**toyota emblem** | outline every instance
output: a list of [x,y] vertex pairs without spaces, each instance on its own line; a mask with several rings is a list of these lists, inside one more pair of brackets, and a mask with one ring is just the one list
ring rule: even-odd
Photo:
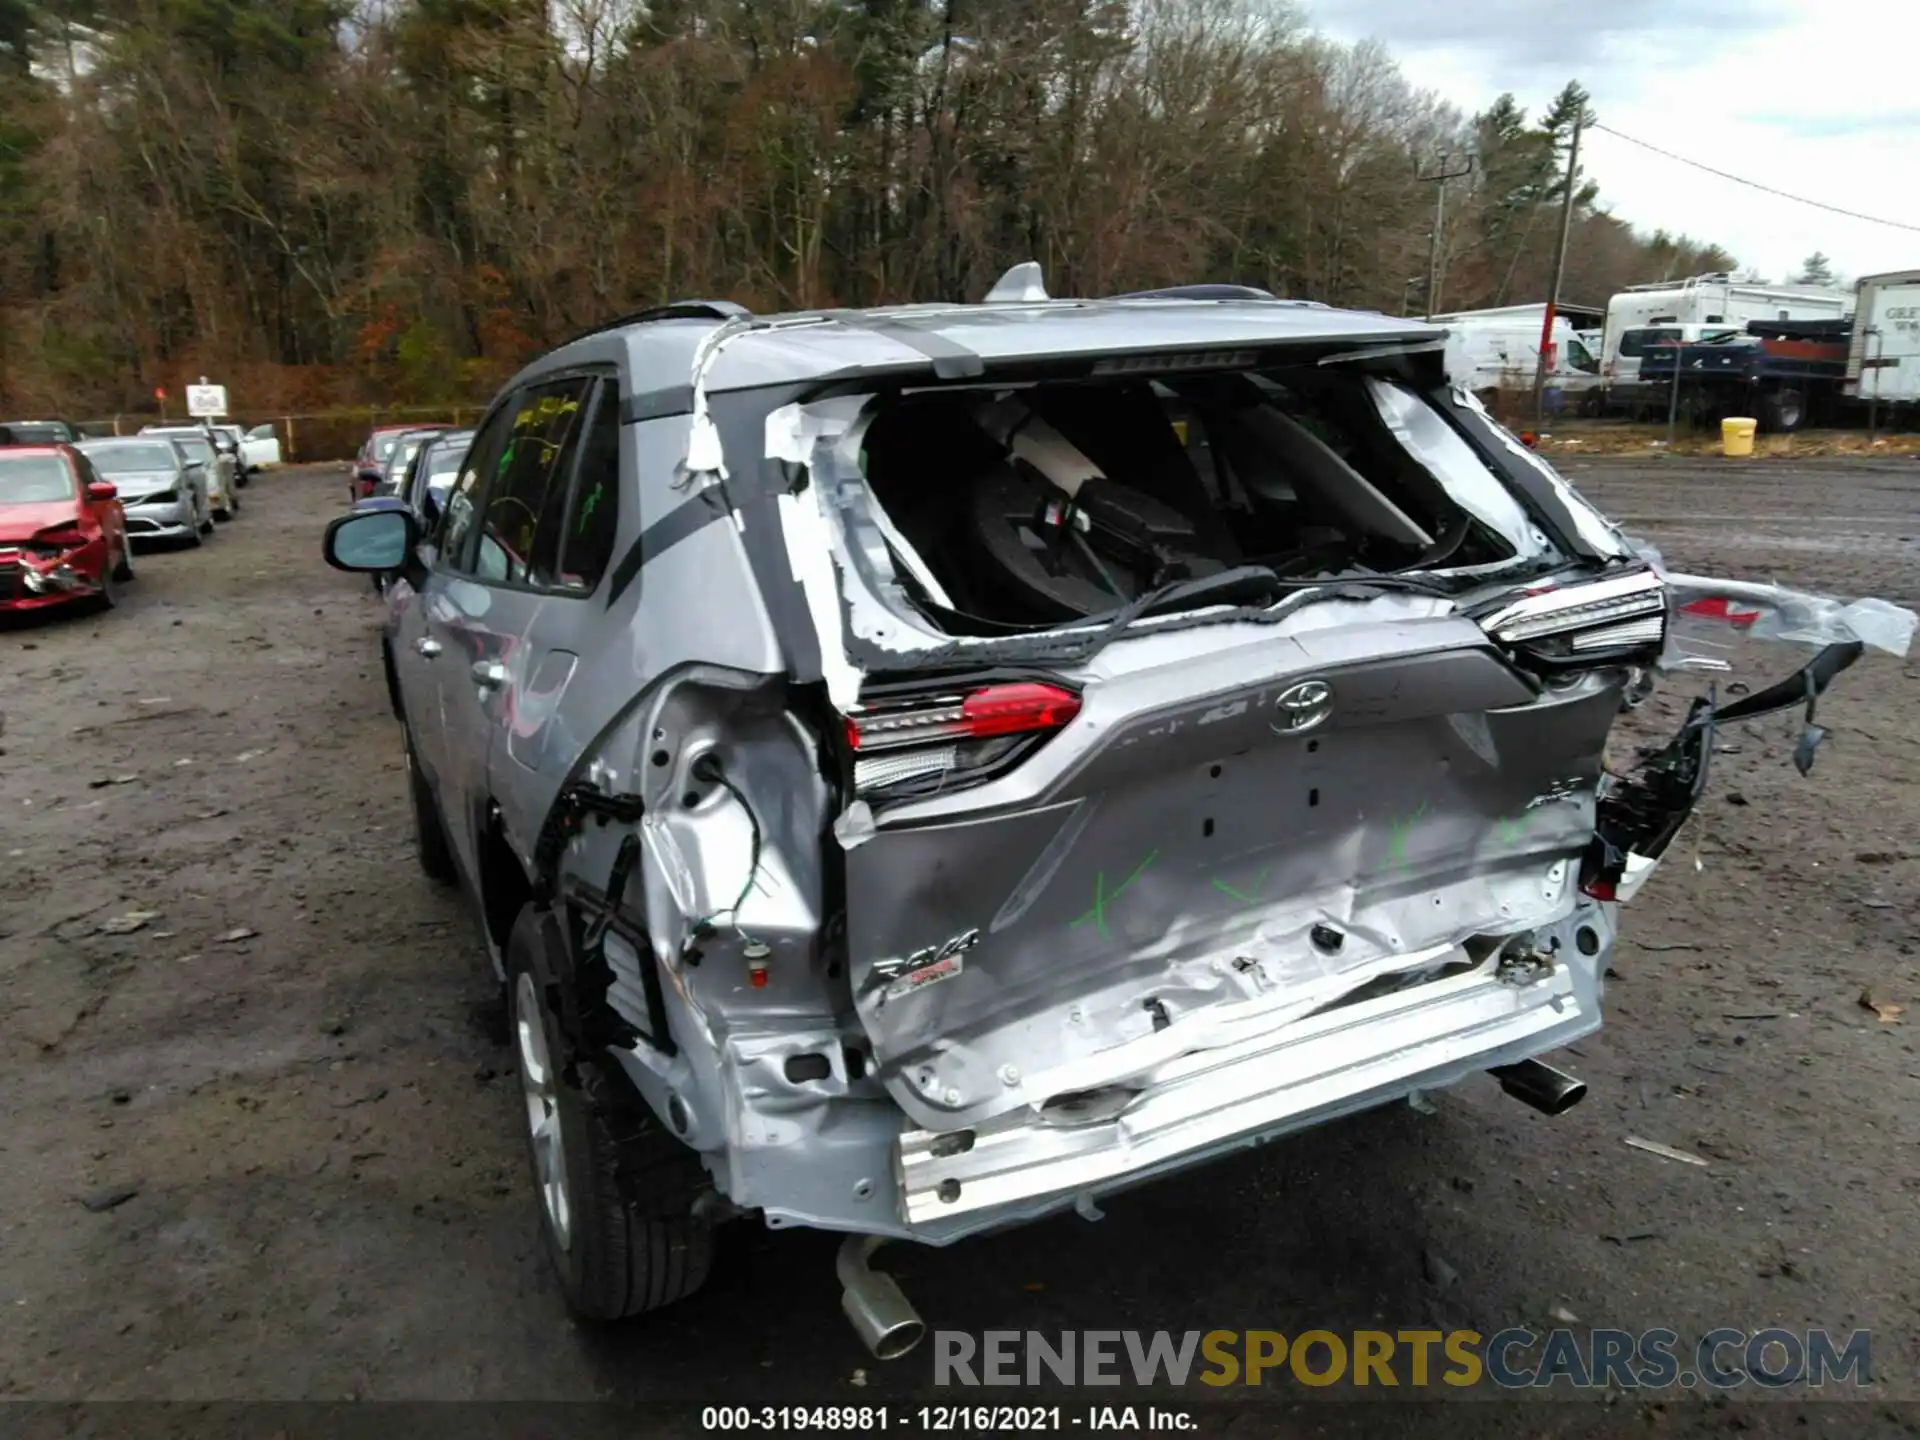
[[1333,693],[1330,683],[1317,679],[1300,682],[1283,691],[1277,699],[1272,729],[1279,734],[1298,734],[1316,728],[1328,718],[1333,708]]

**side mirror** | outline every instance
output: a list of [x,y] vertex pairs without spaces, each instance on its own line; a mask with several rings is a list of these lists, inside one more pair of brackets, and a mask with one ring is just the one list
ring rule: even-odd
[[117,486],[113,483],[101,481],[88,482],[87,488],[87,495],[90,500],[97,502],[111,501],[118,498]]
[[323,555],[327,563],[336,569],[356,573],[385,573],[400,569],[407,561],[420,537],[420,527],[415,517],[403,509],[352,511],[328,524],[323,541]]

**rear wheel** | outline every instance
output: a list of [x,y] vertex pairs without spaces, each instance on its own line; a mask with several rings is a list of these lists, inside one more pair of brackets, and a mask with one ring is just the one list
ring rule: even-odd
[[529,1155],[539,1198],[542,1239],[570,1309],[583,1319],[614,1320],[663,1306],[697,1291],[708,1275],[713,1253],[713,1230],[690,1212],[706,1181],[697,1157],[664,1129],[621,1077],[591,1060],[563,1068],[561,1039],[546,992],[541,916],[530,905],[521,910],[507,946],[510,1027],[528,1123]]
[[437,804],[419,769],[410,735],[403,726],[404,747],[410,801],[416,841],[416,855],[422,871],[431,879],[442,884],[452,884],[457,878],[453,859]]
[[1792,388],[1782,388],[1769,393],[1762,398],[1760,420],[1763,427],[1772,433],[1793,433],[1805,423],[1807,406],[1803,392]]

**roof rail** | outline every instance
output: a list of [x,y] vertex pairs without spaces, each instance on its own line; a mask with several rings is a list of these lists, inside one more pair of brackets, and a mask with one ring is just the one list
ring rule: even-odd
[[1225,283],[1198,283],[1122,293],[1108,298],[1168,298],[1206,300],[1273,300],[1278,298],[1268,291],[1255,287]]
[[724,300],[693,299],[679,301],[615,317],[573,335],[564,343],[569,344],[582,339],[626,326],[665,320],[702,319],[725,321],[751,317],[752,312],[735,302]]

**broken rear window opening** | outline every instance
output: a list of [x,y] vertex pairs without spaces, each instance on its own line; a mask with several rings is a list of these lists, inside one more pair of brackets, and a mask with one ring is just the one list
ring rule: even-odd
[[1522,561],[1558,561],[1499,478],[1423,397],[1399,381],[1365,376],[1345,367],[1299,367],[911,393],[870,401],[857,458],[903,601],[949,636],[1010,636],[1136,613],[1273,601],[1293,591],[1338,581],[1449,594],[1476,573]]

